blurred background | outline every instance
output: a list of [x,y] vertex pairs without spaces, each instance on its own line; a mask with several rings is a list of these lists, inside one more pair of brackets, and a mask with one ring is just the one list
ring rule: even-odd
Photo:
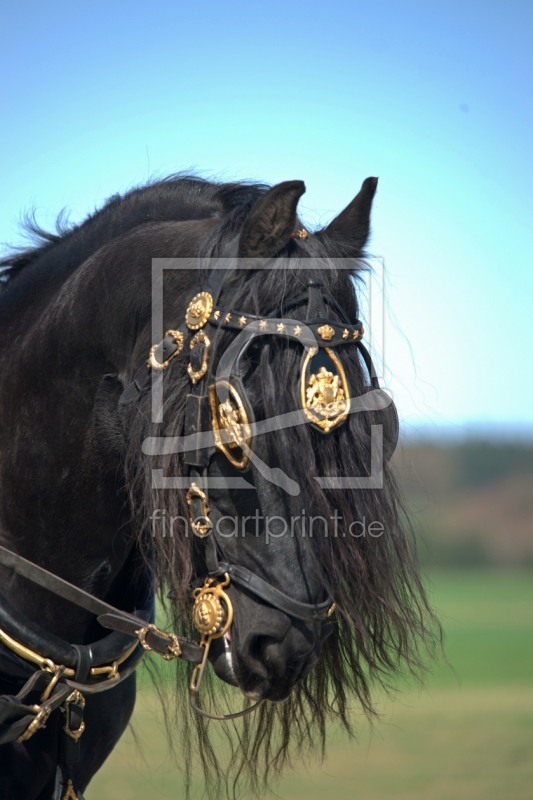
[[[224,2],[94,2],[78,6],[54,0],[45,4],[23,1],[0,4],[2,30],[0,242],[21,244],[21,215],[32,210],[43,227],[51,227],[62,208],[77,223],[112,195],[159,176],[183,170],[219,179],[306,180],[301,215],[310,228],[324,225],[353,198],[365,176],[380,176],[369,249],[375,273],[367,292],[373,315],[371,345],[385,365],[383,379],[399,406],[404,436],[394,462],[413,516],[425,577],[445,628],[448,660],[434,671],[424,690],[405,686],[395,699],[383,699],[381,718],[372,731],[362,719],[360,741],[349,743],[332,731],[329,759],[323,764],[303,765],[277,789],[281,798],[427,798],[530,798],[533,775],[533,390],[531,304],[533,292],[532,157],[533,5],[525,0],[377,0],[373,2]],[[122,800],[180,796],[181,777],[170,759],[154,694],[143,679],[133,732],[128,732],[87,793],[87,800]]]

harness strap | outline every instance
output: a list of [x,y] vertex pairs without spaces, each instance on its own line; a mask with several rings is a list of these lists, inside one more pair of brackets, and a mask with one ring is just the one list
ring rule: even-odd
[[[146,388],[151,378],[152,372],[150,367],[144,364],[135,375],[133,381],[124,391],[118,401],[119,406],[129,405],[137,400],[142,391]],[[208,277],[204,290],[212,296],[214,303],[216,303],[230,267],[219,267],[215,266]],[[153,355],[157,357],[157,361],[161,363],[167,362],[183,346],[179,344],[176,336],[167,336],[154,350]],[[226,245],[219,258],[224,259],[230,259],[237,256],[239,236],[237,236]],[[187,325],[184,321],[175,332],[185,337],[188,333]]]
[[[141,617],[118,609],[102,600],[57,576],[40,566],[5,548],[0,545],[0,562],[21,575],[96,615],[103,627],[128,634],[132,637],[129,644],[130,652],[121,653],[116,658],[116,664],[121,663],[123,656],[132,654],[131,649],[137,638],[137,646],[142,654],[141,645],[144,650],[154,650],[165,658],[171,655],[178,658],[181,654],[183,642],[190,660],[196,663],[201,661],[203,652],[201,648],[180,637],[161,631]],[[116,685],[116,681],[109,681],[109,667],[103,668],[93,667],[91,663],[91,646],[70,646],[73,652],[77,654],[74,669],[69,669],[71,676],[76,677],[86,671],[87,661],[92,675],[99,676],[100,671],[105,679],[104,685],[111,686]],[[3,641],[14,649],[18,643],[4,634]],[[26,656],[38,663],[45,660],[35,653]],[[28,648],[23,646],[19,654],[29,653]]]
[[333,602],[331,597],[319,604],[309,604],[298,601],[285,594],[245,567],[238,565],[221,563],[219,567],[221,574],[228,573],[235,583],[247,589],[271,605],[290,616],[308,623],[322,622],[326,619]]
[[75,681],[79,683],[85,683],[89,676],[91,665],[91,654],[90,647],[83,645],[71,645],[77,654],[77,663],[75,675]]
[[[62,681],[57,682],[50,697],[44,701],[39,702],[40,698],[54,678],[53,674],[44,670],[39,670],[32,675],[24,685],[17,695],[0,695],[0,745],[12,742],[25,740],[45,724],[52,711],[58,708],[73,690]],[[27,702],[34,699],[33,703]]]
[[292,617],[311,624],[324,621],[328,617],[328,613],[333,603],[333,598],[329,597],[320,604],[310,604],[298,601],[271,585],[246,567],[225,562],[219,562],[217,549],[221,546],[216,542],[214,531],[206,539],[206,563],[210,577],[219,577],[228,573],[234,582],[259,597],[272,606]]

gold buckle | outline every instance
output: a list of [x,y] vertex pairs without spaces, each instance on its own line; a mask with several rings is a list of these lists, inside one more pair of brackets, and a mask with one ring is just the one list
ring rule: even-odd
[[52,710],[49,706],[32,705],[31,709],[36,712],[36,716],[29,724],[27,728],[17,739],[17,743],[20,743],[29,739],[39,728],[44,728]]
[[63,729],[72,740],[78,741],[85,729],[85,722],[82,720],[80,727],[74,731],[70,727],[70,705],[75,704],[80,706],[82,710],[85,708],[85,699],[79,690],[75,689],[66,699],[64,708],[65,722]]
[[184,342],[184,335],[180,331],[170,330],[165,333],[164,339],[172,337],[177,346],[177,350],[172,353],[165,361],[161,362],[157,361],[155,357],[155,351],[159,348],[161,343],[156,344],[151,347],[147,364],[147,366],[156,370],[165,370],[169,365],[172,359],[176,357],[182,351]]
[[203,343],[204,347],[202,357],[202,362],[199,371],[194,371],[190,362],[187,367],[187,372],[193,384],[195,384],[206,374],[208,365],[209,348],[211,343],[210,340],[204,331],[200,331],[195,334],[190,343],[190,347],[191,351],[199,342]]
[[[190,521],[191,526],[196,534],[201,537],[209,533],[212,527],[212,524],[209,518],[210,509],[207,504],[207,496],[198,486],[194,481],[187,492],[186,499],[187,503],[191,512]],[[202,502],[202,514],[195,520],[192,516],[192,504],[193,498],[199,498]],[[201,519],[205,520],[204,522],[196,521]]]
[[[162,655],[163,659],[169,661],[179,657],[181,654],[181,648],[176,634],[166,632],[161,630],[154,624],[149,624],[135,632],[143,649],[146,651],[151,651],[158,652],[159,655]],[[162,654],[152,648],[146,641],[146,634],[151,631],[154,632],[163,637],[169,639],[169,643],[167,647],[169,652],[166,654]]]

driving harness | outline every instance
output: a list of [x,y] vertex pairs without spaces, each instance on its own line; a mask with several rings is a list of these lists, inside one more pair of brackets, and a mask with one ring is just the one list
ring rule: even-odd
[[[388,460],[396,446],[399,429],[397,411],[389,396],[382,392],[368,351],[361,342],[365,330],[360,320],[352,321],[336,300],[324,290],[321,280],[309,279],[307,293],[285,303],[264,317],[220,307],[218,299],[238,251],[238,236],[226,247],[203,287],[188,303],[184,321],[177,330],[168,330],[161,342],[151,348],[147,365],[141,369],[119,399],[121,406],[134,402],[151,381],[154,371],[160,375],[183,350],[188,336],[190,355],[187,370],[192,386],[186,401],[184,435],[189,444],[183,453],[189,479],[187,497],[192,531],[205,542],[205,560],[208,571],[203,588],[194,590],[193,622],[202,635],[200,645],[205,648],[202,663],[195,668],[190,687],[190,702],[195,712],[210,718],[229,719],[251,712],[259,703],[233,715],[215,715],[201,710],[196,701],[211,641],[224,635],[231,625],[232,613],[231,601],[223,588],[232,581],[291,617],[311,625],[323,623],[334,611],[335,604],[331,595],[317,605],[301,602],[284,593],[244,566],[229,562],[213,529],[208,498],[209,467],[216,450],[220,450],[234,467],[245,473],[257,459],[253,453],[253,433],[258,429],[244,383],[244,356],[252,342],[263,336],[275,336],[299,343],[304,349],[300,371],[300,410],[290,415],[292,424],[308,423],[324,436],[343,423],[351,412],[351,395],[346,375],[335,349],[344,346],[357,345],[371,379],[368,389],[377,395],[378,424],[383,425],[384,455]],[[209,353],[225,330],[238,334],[221,356],[215,374]],[[308,305],[305,321],[287,318],[285,313],[304,304]],[[275,268],[275,260],[253,262],[253,268]],[[303,228],[294,235],[306,239],[307,232]],[[333,319],[328,308],[336,312],[339,318]]]
[[[364,331],[361,321],[353,321],[317,279],[309,280],[306,294],[287,302],[264,317],[219,307],[218,300],[226,278],[233,268],[238,249],[238,236],[226,247],[203,287],[188,303],[184,322],[175,330],[166,331],[163,341],[151,347],[146,365],[139,370],[118,401],[121,407],[134,403],[151,384],[154,373],[161,376],[188,342],[191,389],[186,401],[184,437],[190,443],[183,456],[189,477],[188,502],[192,531],[204,542],[207,574],[193,590],[192,621],[202,637],[199,644],[157,628],[154,623],[155,589],[153,578],[148,574],[131,610],[119,610],[5,548],[0,547],[0,563],[49,590],[97,615],[99,623],[113,632],[89,646],[72,645],[52,635],[22,616],[0,595],[0,676],[14,683],[25,682],[18,694],[0,696],[0,744],[28,739],[45,724],[50,714],[60,707],[65,717],[54,800],[82,800],[73,785],[72,765],[79,757],[79,741],[84,729],[83,716],[84,696],[111,689],[131,674],[147,651],[155,651],[165,659],[181,658],[195,664],[190,686],[190,702],[194,712],[213,719],[233,719],[254,710],[263,700],[235,714],[213,715],[198,706],[197,699],[212,640],[224,636],[233,622],[233,607],[225,588],[233,581],[275,608],[310,625],[320,625],[334,612],[335,602],[330,595],[318,604],[300,602],[281,591],[247,568],[228,561],[211,523],[208,494],[209,465],[217,449],[242,473],[259,461],[253,450],[254,434],[269,429],[256,423],[244,383],[243,359],[251,343],[263,336],[275,336],[301,344],[303,351],[299,380],[300,409],[290,415],[292,424],[308,424],[325,436],[349,417],[353,400],[336,348],[356,345],[371,376],[368,390],[380,394],[377,410],[385,439],[385,458],[390,458],[398,439],[398,418],[394,404],[380,389],[370,355],[361,341]],[[225,330],[238,334],[221,356],[215,373],[209,357],[211,349]],[[308,302],[305,321],[284,317],[287,312]],[[295,233],[298,238],[307,238],[304,229]]]

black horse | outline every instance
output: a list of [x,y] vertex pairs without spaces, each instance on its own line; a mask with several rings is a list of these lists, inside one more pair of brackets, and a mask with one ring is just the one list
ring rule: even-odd
[[[384,423],[377,408],[343,415],[347,397],[364,398],[374,385],[360,350],[351,343],[362,336],[355,287],[369,231],[370,209],[378,180],[367,178],[355,200],[325,229],[307,234],[295,211],[305,185],[297,180],[272,187],[242,183],[220,184],[178,175],[115,197],[80,225],[47,234],[31,224],[36,246],[5,258],[0,295],[0,544],[120,609],[150,618],[153,581],[177,631],[190,636],[191,590],[201,585],[217,558],[249,570],[296,605],[250,587],[236,576],[225,590],[233,611],[233,625],[213,645],[209,657],[219,678],[239,688],[250,702],[267,701],[245,722],[228,762],[221,767],[208,738],[210,722],[181,710],[180,726],[196,719],[207,779],[248,773],[254,788],[285,764],[291,751],[324,744],[326,720],[335,718],[351,730],[349,708],[352,696],[371,714],[370,682],[386,682],[405,667],[415,671],[422,665],[421,645],[433,647],[433,619],[421,584],[400,498],[387,463],[394,437],[385,424],[383,479],[379,486],[338,488],[316,476],[371,476],[372,425]],[[115,746],[134,709],[135,677],[131,670],[109,690],[86,696],[85,730],[69,763],[68,783],[60,768],[64,715],[57,709],[32,737],[0,746],[0,796],[5,800],[79,797]],[[63,662],[79,682],[88,681],[88,654],[107,634],[90,613],[1,566],[0,622],[36,651],[67,652]],[[198,404],[198,421],[209,410],[229,428],[235,403],[217,411],[197,389],[207,357],[212,375],[240,331],[253,320],[256,327],[274,320],[277,335],[252,337],[241,359],[240,374],[250,418],[255,434],[208,449],[209,495],[202,500],[201,477],[207,473],[201,452],[168,445],[212,426],[190,423],[191,402]],[[308,321],[329,318],[320,335],[333,344],[321,375],[330,377],[328,402],[336,403],[331,426],[313,424],[314,393],[301,395],[302,346],[281,320]],[[190,269],[165,269],[162,316],[167,346],[152,347],[152,258],[190,259]],[[197,299],[219,267],[235,257],[248,261],[248,269],[223,270],[214,295],[222,316]],[[4,641],[0,693],[13,696],[28,675],[6,666],[9,648]],[[308,402],[308,424],[266,426],[261,423],[299,409]],[[221,683],[207,678],[203,709],[225,702]],[[210,557],[201,531],[187,525],[191,517],[208,516],[214,550]],[[162,421],[153,416],[154,391],[145,366],[149,352],[162,402]],[[191,674],[179,663],[176,699],[181,703]],[[207,321],[211,325],[211,352],[202,337],[191,340]],[[277,269],[258,269],[273,258],[283,259]],[[191,482],[201,488],[191,499]]]

